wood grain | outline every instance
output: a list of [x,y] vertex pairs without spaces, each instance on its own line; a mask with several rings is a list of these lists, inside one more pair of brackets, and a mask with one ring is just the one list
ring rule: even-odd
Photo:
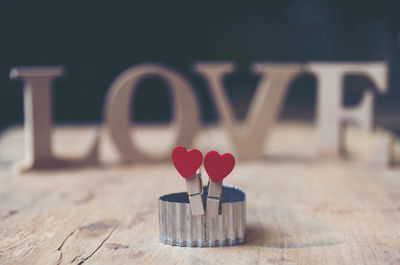
[[[49,171],[38,171],[19,176],[12,173],[11,164],[23,156],[23,133],[21,128],[13,128],[3,133],[0,143],[0,264],[283,264],[287,265],[340,264],[400,264],[400,167],[388,168],[373,162],[374,150],[379,139],[364,135],[361,131],[350,129],[347,135],[351,150],[349,158],[344,160],[318,160],[316,153],[315,128],[308,124],[298,123],[281,123],[273,130],[269,146],[265,146],[262,159],[249,161],[240,159],[225,184],[238,186],[247,193],[247,244],[243,246],[219,248],[182,248],[163,245],[158,240],[157,198],[163,194],[186,190],[185,184],[171,163],[149,164],[116,164],[115,154],[107,141],[101,147],[104,164],[94,167]],[[56,129],[55,143],[56,151],[66,154],[83,152],[93,131],[93,126],[81,127],[61,127]],[[208,150],[218,148],[227,152],[233,152],[223,130],[218,128],[211,127],[203,130],[197,139],[197,146],[203,153]],[[143,128],[138,137],[150,148],[158,142],[169,138],[158,136],[168,131],[158,127]]]

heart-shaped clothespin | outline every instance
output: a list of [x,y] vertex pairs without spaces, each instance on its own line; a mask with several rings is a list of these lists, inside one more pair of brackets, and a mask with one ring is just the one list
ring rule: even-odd
[[223,179],[230,174],[233,169],[235,165],[235,160],[232,154],[226,153],[221,155],[215,151],[209,151],[206,155],[204,159],[204,165],[207,173],[211,181],[209,181],[208,188],[206,210],[206,215],[211,218],[217,218],[221,210],[221,202],[223,186]]
[[197,216],[204,215],[203,194],[203,187],[201,177],[200,169],[203,159],[202,153],[196,149],[192,149],[188,151],[184,146],[178,146],[173,149],[171,156],[174,165],[177,170],[185,180],[191,208],[192,214],[193,216]]

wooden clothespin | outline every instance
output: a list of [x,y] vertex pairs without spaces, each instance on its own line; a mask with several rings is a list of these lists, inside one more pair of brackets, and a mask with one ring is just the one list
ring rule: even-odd
[[206,155],[204,159],[204,165],[208,175],[210,179],[208,185],[208,191],[206,205],[206,213],[207,217],[213,218],[217,218],[221,211],[221,203],[223,187],[223,180],[233,169],[235,164],[235,160],[232,154],[226,153],[221,155],[215,151],[209,151]]
[[203,188],[201,176],[201,171],[200,169],[196,171],[196,173],[186,179],[186,183],[192,214],[193,216],[197,216],[204,215],[203,194]]
[[196,149],[192,149],[188,151],[182,146],[178,146],[173,149],[172,154],[172,159],[173,163],[177,170],[182,176],[185,180],[187,188],[188,195],[192,213],[193,216],[197,216],[204,215],[203,194],[203,188],[200,168],[202,163],[203,157],[200,151]]

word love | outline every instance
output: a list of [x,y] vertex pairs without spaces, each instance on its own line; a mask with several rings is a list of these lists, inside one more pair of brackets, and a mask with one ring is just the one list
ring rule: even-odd
[[[370,90],[365,91],[361,103],[351,108],[342,107],[343,95],[343,78],[347,75],[360,75],[369,79],[378,93],[387,93],[387,64],[382,62],[348,63],[344,62],[326,63],[315,62],[303,64],[291,63],[283,64],[259,62],[251,64],[250,68],[253,73],[261,77],[243,124],[239,125],[233,113],[234,108],[227,97],[223,81],[225,77],[236,70],[233,62],[198,62],[194,64],[194,70],[203,77],[206,82],[221,118],[235,148],[236,155],[241,158],[255,158],[259,157],[280,110],[289,86],[300,75],[306,73],[314,75],[317,80],[317,102],[316,107],[319,150],[320,154],[339,155],[344,148],[341,133],[344,123],[350,122],[357,124],[366,131],[371,131],[373,126],[373,103],[374,93]],[[155,155],[140,148],[130,136],[135,127],[130,122],[129,111],[134,94],[139,82],[146,77],[155,76],[165,81],[169,88],[173,102],[173,122],[176,136],[172,146],[191,146],[200,126],[200,114],[199,105],[192,86],[181,74],[165,66],[157,64],[140,64],[127,69],[114,80],[109,89],[105,104],[105,127],[123,160],[143,162],[167,160],[169,156],[168,152]],[[11,70],[9,77],[22,79],[25,85],[24,90],[26,161],[23,169],[75,166],[96,162],[99,141],[94,142],[87,156],[74,160],[56,157],[51,149],[51,119],[50,84],[52,80],[63,75],[63,67],[16,67]]]

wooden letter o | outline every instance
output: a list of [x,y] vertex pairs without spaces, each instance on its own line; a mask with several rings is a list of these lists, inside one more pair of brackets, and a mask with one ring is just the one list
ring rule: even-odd
[[130,120],[130,106],[132,97],[139,81],[145,77],[156,76],[164,80],[167,84],[171,93],[173,102],[173,120],[172,122],[175,126],[175,136],[173,146],[182,145],[190,147],[199,128],[199,109],[197,100],[192,87],[188,81],[180,74],[164,66],[157,64],[140,64],[132,67],[126,70],[117,77],[111,85],[106,99],[105,108],[105,124],[110,134],[111,138],[123,160],[127,161],[144,162],[167,160],[170,156],[170,151],[155,155],[151,153],[139,149],[130,136],[130,131],[134,128]]

